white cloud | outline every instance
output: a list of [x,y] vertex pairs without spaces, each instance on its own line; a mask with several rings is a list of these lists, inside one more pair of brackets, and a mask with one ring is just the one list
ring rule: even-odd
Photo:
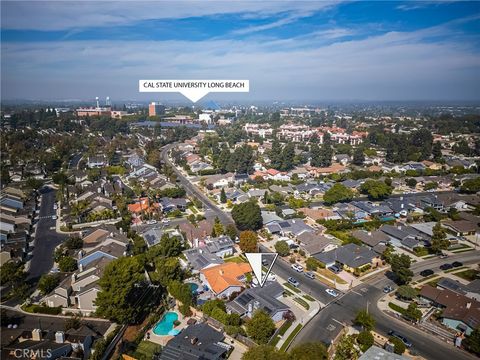
[[64,30],[93,27],[103,27],[130,24],[143,20],[164,19],[175,19],[216,15],[240,14],[243,18],[260,18],[283,13],[306,14],[330,8],[340,1],[318,1],[314,0],[302,1],[250,1],[232,0],[215,1],[211,0],[143,1],[80,1],[15,1],[1,2],[2,12],[2,28],[7,29],[54,30]]
[[[41,43],[2,43],[2,91],[5,98],[93,98],[95,94],[117,98],[135,98],[152,99],[152,95],[138,94],[137,81],[142,78],[178,78],[182,79],[217,78],[237,78],[250,80],[251,94],[231,94],[230,98],[255,100],[262,99],[305,99],[328,100],[369,99],[373,100],[436,99],[475,99],[480,93],[480,54],[464,42],[444,40],[435,44],[422,40],[433,33],[437,35],[448,29],[436,28],[430,31],[393,32],[360,40],[338,41],[325,46],[320,34],[273,42],[256,40],[214,40],[194,42],[182,41],[88,41]],[[322,35],[339,37],[349,30],[337,30]],[[208,96],[216,100],[215,95]]]

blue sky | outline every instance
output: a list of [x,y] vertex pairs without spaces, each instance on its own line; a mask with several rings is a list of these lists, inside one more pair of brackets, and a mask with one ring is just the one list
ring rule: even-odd
[[[151,100],[152,94],[138,94],[138,79],[204,79],[237,78],[250,80],[250,94],[209,94],[209,99],[334,101],[363,100],[480,100],[480,3],[451,1],[368,2],[286,1],[179,1],[134,2],[18,1],[1,3],[2,67],[2,98],[7,99],[21,98],[36,99],[91,99],[97,96],[109,96],[114,99],[130,99]],[[161,94],[155,100],[182,98]]]

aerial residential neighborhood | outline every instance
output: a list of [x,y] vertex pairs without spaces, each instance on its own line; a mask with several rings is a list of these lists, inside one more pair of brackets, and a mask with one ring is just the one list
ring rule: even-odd
[[480,63],[478,2],[322,2],[204,2],[51,2],[2,2],[2,93],[0,107],[0,359],[119,360],[318,360],[466,360],[480,357]]

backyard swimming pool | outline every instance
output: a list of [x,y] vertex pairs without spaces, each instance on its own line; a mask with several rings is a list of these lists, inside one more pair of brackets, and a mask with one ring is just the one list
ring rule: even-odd
[[175,312],[167,312],[162,318],[155,326],[153,330],[153,333],[157,335],[174,335],[172,336],[178,335],[179,332],[180,334],[180,330],[174,329],[174,322],[179,319],[178,318],[178,314]]
[[199,285],[198,287],[198,284],[194,283],[188,283],[188,285],[189,285],[192,292],[193,293],[195,294],[198,289]]

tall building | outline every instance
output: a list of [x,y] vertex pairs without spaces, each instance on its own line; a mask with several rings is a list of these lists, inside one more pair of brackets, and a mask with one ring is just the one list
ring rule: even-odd
[[149,104],[149,116],[156,116],[165,114],[165,106],[153,102]]

